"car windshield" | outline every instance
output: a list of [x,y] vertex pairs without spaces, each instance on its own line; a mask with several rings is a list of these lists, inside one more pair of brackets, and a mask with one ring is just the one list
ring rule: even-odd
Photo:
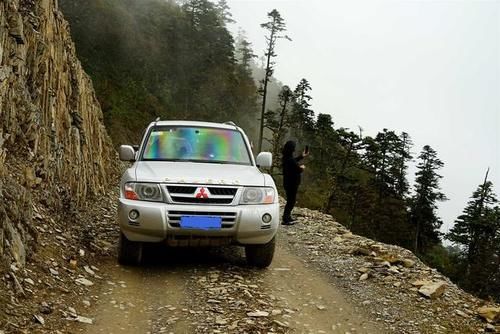
[[181,161],[215,163],[240,164],[247,165],[251,165],[250,155],[242,135],[239,131],[227,129],[200,127],[155,127],[151,131],[143,153],[142,160],[151,161]]

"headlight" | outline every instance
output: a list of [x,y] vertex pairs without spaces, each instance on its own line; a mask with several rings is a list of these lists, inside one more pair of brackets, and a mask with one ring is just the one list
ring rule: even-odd
[[156,201],[160,202],[163,200],[161,190],[159,184],[149,183],[126,183],[124,187],[124,192],[125,198],[133,200]]
[[274,203],[275,197],[275,192],[273,188],[266,188],[248,187],[244,189],[244,190],[240,200],[240,204],[269,204]]

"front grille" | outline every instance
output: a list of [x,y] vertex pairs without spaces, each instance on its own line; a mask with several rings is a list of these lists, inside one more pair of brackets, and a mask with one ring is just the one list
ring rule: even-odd
[[[231,205],[238,190],[237,187],[206,186],[200,185],[201,186],[188,185],[167,185],[166,188],[173,203],[184,204],[218,205]],[[203,190],[203,194],[199,192]]]
[[189,194],[194,194],[195,190],[196,192],[197,187],[191,186],[166,186],[169,193]]
[[171,197],[174,202],[182,203],[199,204],[229,204],[232,202],[232,198],[226,198],[228,199],[222,198],[197,198],[181,197],[171,196]]
[[191,211],[169,211],[167,214],[169,226],[179,228],[180,224],[181,216],[216,216],[222,218],[222,228],[229,228],[233,227],[236,221],[237,217],[237,212],[205,212],[195,211],[197,212]]
[[237,190],[237,188],[233,188],[215,187],[208,187],[209,192],[213,195],[220,195],[233,196],[236,194]]

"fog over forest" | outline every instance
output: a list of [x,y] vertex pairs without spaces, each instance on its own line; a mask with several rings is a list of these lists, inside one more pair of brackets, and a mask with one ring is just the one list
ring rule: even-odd
[[[275,76],[286,84],[297,82],[306,76],[312,85],[312,108],[317,113],[330,113],[337,127],[347,127],[354,130],[361,126],[367,135],[374,135],[383,128],[408,132],[412,137],[416,154],[424,144],[432,145],[444,162],[442,188],[449,200],[441,203],[439,212],[444,221],[443,232],[447,231],[461,212],[476,185],[483,180],[486,170],[490,167],[489,177],[498,193],[500,182],[500,80],[500,3],[493,1],[474,2],[400,1],[259,1],[229,0],[229,5],[235,21],[230,27],[234,33],[243,28],[257,55],[261,58],[265,45],[263,32],[258,23],[264,22],[266,13],[276,7],[287,21],[287,33],[294,41],[279,43]],[[409,171],[410,178],[416,171],[412,167]]]

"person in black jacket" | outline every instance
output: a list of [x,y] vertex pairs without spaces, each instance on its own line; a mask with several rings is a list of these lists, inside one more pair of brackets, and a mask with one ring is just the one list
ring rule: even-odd
[[295,157],[293,155],[297,144],[291,140],[286,142],[283,148],[282,153],[283,183],[286,194],[287,201],[284,210],[282,225],[293,225],[294,223],[291,213],[295,204],[297,192],[301,181],[301,174],[306,167],[303,165],[299,165],[299,161],[308,155],[308,152],[303,151],[302,155]]

